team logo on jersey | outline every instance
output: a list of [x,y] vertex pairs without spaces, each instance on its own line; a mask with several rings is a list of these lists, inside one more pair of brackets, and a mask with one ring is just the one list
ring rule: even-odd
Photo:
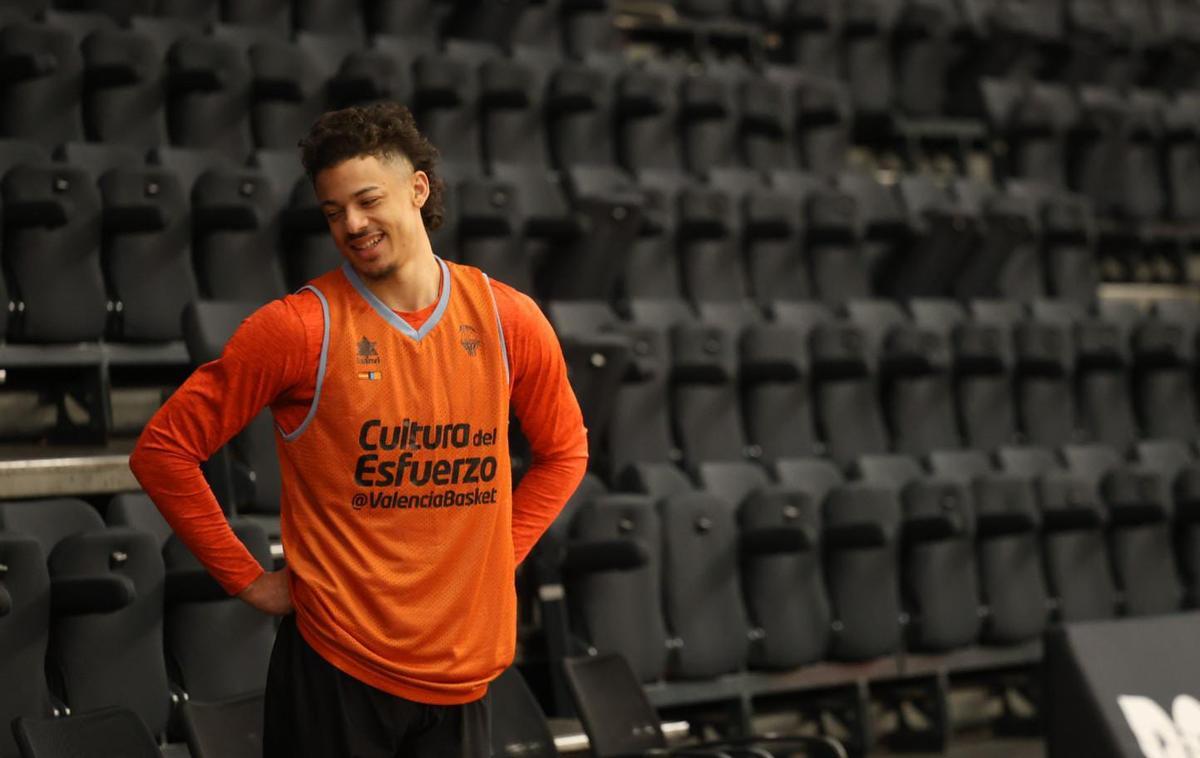
[[475,327],[463,324],[459,326],[460,338],[461,343],[469,356],[475,356],[478,348],[482,341],[478,332]]
[[357,363],[360,365],[378,365],[381,361],[376,347],[376,343],[369,340],[364,336],[357,344]]

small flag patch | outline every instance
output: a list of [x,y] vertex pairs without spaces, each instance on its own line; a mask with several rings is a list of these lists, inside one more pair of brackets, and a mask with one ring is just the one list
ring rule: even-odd
[[379,380],[381,377],[381,372],[375,371],[371,371],[367,372],[358,372],[356,376],[360,379],[364,379],[372,381]]

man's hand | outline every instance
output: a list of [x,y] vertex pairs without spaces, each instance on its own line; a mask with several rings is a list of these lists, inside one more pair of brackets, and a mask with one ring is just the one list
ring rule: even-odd
[[237,597],[261,612],[271,615],[286,615],[292,613],[293,609],[290,595],[289,580],[289,571],[286,567],[278,571],[266,572],[244,589]]

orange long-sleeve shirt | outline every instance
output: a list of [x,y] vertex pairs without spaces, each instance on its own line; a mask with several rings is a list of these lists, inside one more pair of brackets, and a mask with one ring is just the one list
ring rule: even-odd
[[[178,535],[229,594],[238,594],[263,573],[260,565],[233,534],[199,466],[268,405],[279,427],[288,432],[301,425],[313,401],[324,326],[321,304],[314,294],[304,292],[264,305],[241,325],[219,359],[199,367],[160,409],[145,428],[129,461],[132,471]],[[580,481],[586,468],[587,442],[580,409],[568,381],[561,349],[551,326],[532,299],[507,285],[490,281],[502,325],[511,369],[511,405],[532,450],[532,464],[512,495],[512,537],[516,562],[522,561]],[[416,329],[434,312],[435,303],[425,310],[398,314]]]

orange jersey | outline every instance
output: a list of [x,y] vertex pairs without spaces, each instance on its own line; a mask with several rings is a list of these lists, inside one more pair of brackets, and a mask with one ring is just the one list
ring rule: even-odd
[[[149,423],[130,461],[136,475],[185,543],[231,594],[240,591],[262,571],[232,534],[197,466],[268,403],[275,417],[283,483],[282,525],[298,625],[308,642],[333,664],[368,684],[412,700],[443,704],[468,702],[482,696],[488,682],[511,661],[515,634],[513,571],[577,485],[586,463],[586,435],[553,331],[530,299],[466,266],[444,264],[440,300],[417,314],[394,314],[339,269],[312,282],[312,288],[267,305],[247,320],[219,360],[198,369]],[[514,494],[508,465],[507,422],[510,401],[532,446],[534,463]]]

